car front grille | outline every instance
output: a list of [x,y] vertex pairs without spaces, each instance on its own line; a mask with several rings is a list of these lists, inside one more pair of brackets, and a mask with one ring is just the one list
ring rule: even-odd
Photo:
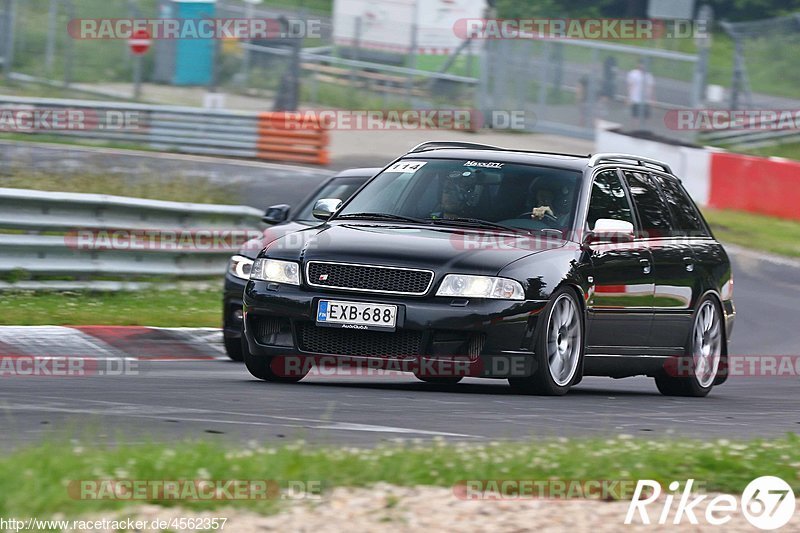
[[422,347],[422,332],[410,330],[398,330],[391,333],[359,330],[341,329],[317,326],[312,323],[299,323],[297,327],[299,347],[301,351],[313,353],[352,356],[400,357],[420,355],[420,351]]
[[315,287],[331,288],[364,292],[369,292],[414,295],[420,296],[426,294],[433,282],[433,271],[391,267],[310,261],[306,270],[308,284]]

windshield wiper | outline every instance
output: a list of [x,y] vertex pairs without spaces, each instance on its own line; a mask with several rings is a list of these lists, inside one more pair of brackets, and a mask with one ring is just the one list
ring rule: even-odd
[[388,220],[400,221],[416,223],[426,223],[430,222],[427,220],[404,216],[386,213],[372,212],[362,212],[360,213],[354,213],[344,214],[336,217],[336,219],[365,219]]
[[491,228],[515,232],[523,231],[528,233],[527,229],[508,226],[501,224],[481,219],[473,218],[466,218],[456,217],[454,218],[441,218],[431,219],[432,223],[437,224],[442,223],[463,226],[467,226]]

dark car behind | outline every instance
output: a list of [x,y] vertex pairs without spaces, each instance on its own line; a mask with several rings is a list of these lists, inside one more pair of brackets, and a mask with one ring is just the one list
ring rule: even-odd
[[231,259],[225,277],[223,303],[223,333],[226,351],[230,358],[237,361],[242,361],[241,341],[242,329],[242,293],[249,277],[249,270],[253,261],[268,244],[290,233],[318,225],[322,222],[312,216],[312,210],[316,200],[323,198],[336,198],[345,201],[362,185],[371,177],[379,172],[381,168],[357,168],[343,171],[326,180],[302,201],[296,209],[292,209],[287,205],[278,205],[267,208],[263,221],[271,226],[265,229],[261,238],[248,241]]

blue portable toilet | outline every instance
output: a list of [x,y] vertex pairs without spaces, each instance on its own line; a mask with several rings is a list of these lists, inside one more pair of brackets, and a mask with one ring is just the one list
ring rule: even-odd
[[[216,41],[212,38],[193,38],[157,42],[156,69],[155,76],[156,80],[177,85],[189,86],[194,85],[209,85],[213,77],[213,65],[215,58]],[[216,12],[216,0],[161,0],[159,18],[191,19],[196,21],[214,17]]]

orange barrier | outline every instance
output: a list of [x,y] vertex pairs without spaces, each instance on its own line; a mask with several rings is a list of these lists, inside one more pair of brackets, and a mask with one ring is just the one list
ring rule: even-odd
[[258,136],[256,144],[256,156],[261,159],[277,161],[294,162],[324,165],[329,164],[330,160],[328,148],[329,142],[329,136],[325,125],[316,120],[304,118],[303,122],[293,121],[286,117],[298,116],[296,113],[271,112],[259,113],[258,126]]
[[764,158],[731,153],[713,153],[711,161],[710,192],[709,205],[716,208],[740,210],[790,219],[800,220],[800,162]]

